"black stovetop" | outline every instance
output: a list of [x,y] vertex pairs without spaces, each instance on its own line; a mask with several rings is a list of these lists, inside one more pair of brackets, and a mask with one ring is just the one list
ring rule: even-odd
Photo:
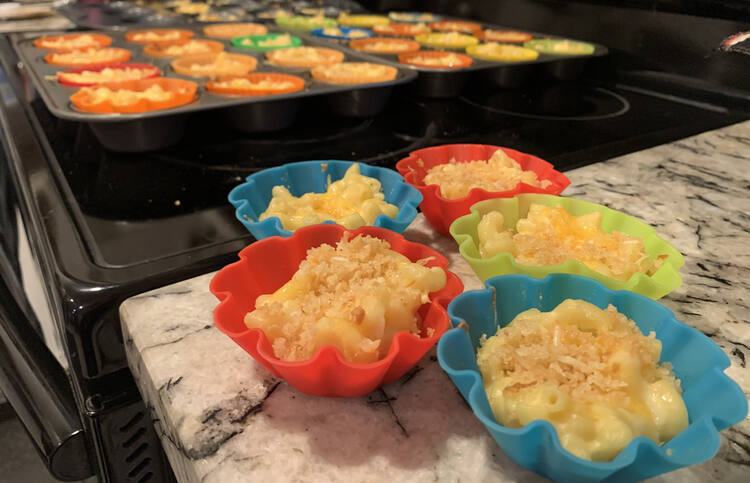
[[500,145],[540,156],[564,171],[742,120],[742,115],[722,113],[720,109],[705,109],[627,90],[586,82],[553,82],[548,80],[518,89],[469,88],[459,98],[447,100],[424,99],[397,91],[385,112],[375,118],[351,119],[332,117],[311,105],[304,108],[293,126],[281,132],[252,135],[237,133],[202,117],[191,120],[185,139],[178,146],[152,153],[124,154],[104,151],[86,125],[55,120],[37,98],[31,104],[72,194],[71,208],[80,211],[79,227],[88,246],[92,264],[110,268],[139,266],[142,276],[150,275],[151,261],[171,259],[169,265],[182,263],[200,248],[235,240],[251,243],[252,239],[236,219],[226,197],[229,191],[251,173],[264,168],[294,161],[321,159],[353,160],[391,167],[411,150],[426,146],[451,143],[480,143]]

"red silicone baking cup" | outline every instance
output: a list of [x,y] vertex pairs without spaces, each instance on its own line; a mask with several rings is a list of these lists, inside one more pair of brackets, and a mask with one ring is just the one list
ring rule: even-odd
[[[449,302],[463,291],[463,284],[457,276],[445,269],[449,262],[444,256],[429,247],[406,240],[403,236],[387,229],[367,226],[352,231],[336,224],[318,224],[297,229],[291,237],[270,237],[254,243],[238,253],[240,260],[221,269],[211,280],[210,291],[221,301],[214,311],[214,322],[217,328],[226,334],[268,370],[302,392],[318,396],[341,397],[359,397],[402,376],[420,360],[451,325],[445,308]],[[260,328],[249,329],[244,323],[244,316],[255,308],[255,301],[259,295],[273,292],[289,281],[306,255],[308,249],[325,244],[335,245],[347,232],[353,237],[362,234],[384,239],[390,243],[392,249],[415,261],[432,257],[425,265],[441,267],[446,272],[447,284],[442,290],[429,294],[430,302],[422,305],[418,311],[422,319],[421,335],[417,336],[407,332],[400,332],[395,335],[387,355],[375,363],[357,364],[346,361],[334,346],[324,346],[309,360],[293,362],[283,361],[276,357],[269,340]],[[432,334],[428,336],[428,329],[433,329]]]
[[[423,196],[423,200],[419,207],[433,228],[444,235],[450,237],[449,228],[452,222],[459,217],[468,214],[472,205],[483,200],[493,198],[509,198],[522,193],[537,193],[558,195],[570,184],[570,180],[563,174],[555,170],[552,164],[532,155],[499,146],[474,144],[452,144],[430,147],[411,152],[408,157],[401,160],[396,164],[396,168],[408,184],[417,188]],[[439,185],[425,185],[423,179],[429,169],[440,164],[448,164],[453,158],[457,162],[464,162],[489,159],[497,149],[503,150],[506,154],[519,163],[522,169],[534,171],[540,180],[547,180],[552,183],[545,189],[519,182],[515,189],[501,192],[490,192],[480,188],[472,188],[467,197],[456,199],[448,199],[440,195]]]

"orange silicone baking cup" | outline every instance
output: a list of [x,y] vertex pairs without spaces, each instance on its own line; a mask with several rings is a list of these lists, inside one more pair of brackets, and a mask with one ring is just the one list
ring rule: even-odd
[[[391,54],[414,52],[420,50],[420,45],[417,41],[396,38],[380,37],[370,37],[372,38],[367,38],[352,40],[349,45],[354,49],[360,51],[372,53]],[[373,49],[373,46],[379,43],[391,44],[395,47],[387,50],[379,50]]]
[[414,36],[424,34],[428,34],[432,31],[429,27],[416,25],[417,24],[403,23],[388,23],[390,24],[376,25],[372,28],[373,32],[382,35],[407,36]]
[[[112,42],[112,38],[106,35],[95,33],[86,34],[80,33],[82,34],[69,34],[53,36],[46,36],[38,38],[34,41],[34,46],[40,49],[61,51],[65,50],[84,49],[91,47],[97,47],[99,48],[109,46]],[[56,41],[62,39],[69,39],[71,40],[82,36],[85,35],[94,38],[94,43],[86,46],[70,47],[53,47],[45,46],[45,42]]]
[[[92,60],[88,63],[84,61],[66,62],[55,58],[62,54],[67,54],[72,52],[76,52],[79,50],[57,51],[47,53],[44,57],[45,62],[51,65],[74,67],[84,67],[101,66],[111,64],[126,62],[131,58],[131,54],[129,50],[115,47],[105,47],[103,48],[94,50],[111,50],[113,55],[109,60],[103,61],[100,59],[96,60]],[[84,48],[81,52],[89,50]]]
[[159,34],[163,34],[165,35],[171,32],[178,32],[181,40],[186,40],[190,39],[194,37],[194,33],[192,31],[181,29],[155,29],[137,30],[126,33],[125,37],[126,41],[130,42],[135,43],[147,44],[155,42],[154,40],[135,40],[136,36],[142,33],[145,34],[149,32],[153,32]]
[[[400,54],[398,57],[399,62],[404,64],[417,66],[426,68],[443,69],[456,69],[470,66],[473,62],[472,58],[463,54],[443,51],[419,51],[415,52]],[[446,57],[448,56],[453,56],[459,59],[460,64],[451,66],[432,65],[425,63],[421,63],[414,60],[421,58],[435,58]]]
[[496,42],[519,43],[525,42],[533,39],[532,35],[525,32],[510,30],[498,30],[488,29],[482,31],[474,32],[474,35],[481,40],[488,42]]
[[[172,69],[177,73],[183,75],[197,77],[213,77],[225,75],[241,75],[246,74],[255,70],[258,62],[255,57],[246,55],[217,52],[192,54],[179,57],[171,62]],[[243,65],[234,67],[232,72],[213,72],[201,71],[197,72],[192,70],[191,66],[198,64],[210,64],[215,63],[219,55],[224,55],[226,59],[240,63]]]
[[482,25],[475,22],[446,20],[448,21],[442,21],[432,22],[428,24],[429,28],[435,31],[449,32],[452,31],[472,34],[482,30]]
[[180,79],[166,78],[147,79],[126,81],[101,84],[99,86],[106,87],[112,90],[126,90],[144,91],[154,85],[159,85],[164,89],[174,94],[170,99],[163,101],[154,101],[146,99],[139,99],[134,103],[126,105],[114,105],[111,101],[107,101],[95,104],[91,102],[88,93],[91,87],[84,87],[70,97],[71,103],[78,109],[83,111],[102,114],[111,113],[138,113],[142,112],[167,109],[186,104],[195,99],[198,86],[196,83]]
[[[423,200],[419,207],[433,228],[444,235],[450,237],[449,227],[454,220],[469,213],[472,205],[480,201],[492,198],[510,198],[521,193],[536,193],[558,195],[570,184],[570,180],[563,174],[555,170],[552,164],[532,155],[499,146],[474,144],[453,144],[430,147],[411,152],[408,157],[401,160],[396,164],[396,168],[408,184],[417,188],[423,196]],[[454,160],[459,163],[477,160],[488,160],[498,148],[521,165],[522,170],[530,170],[536,173],[539,180],[548,180],[551,184],[546,188],[535,187],[521,182],[514,189],[500,192],[490,192],[480,188],[472,188],[466,197],[455,199],[444,198],[441,194],[438,185],[425,185],[423,180],[429,169],[437,165],[446,164]]]
[[[275,65],[285,67],[311,68],[320,65],[327,66],[342,62],[344,59],[344,53],[333,49],[320,47],[291,47],[287,48],[271,50],[266,52],[266,59]],[[313,49],[324,59],[315,61],[302,59],[292,59],[286,58],[283,56],[297,49]]]
[[338,84],[359,84],[385,82],[395,79],[398,73],[397,69],[393,67],[379,64],[364,62],[352,62],[351,64],[356,64],[376,66],[384,68],[384,73],[376,77],[367,77],[360,75],[355,75],[339,74],[331,69],[348,63],[341,63],[330,66],[318,66],[310,70],[311,74],[314,79],[319,81]]
[[151,56],[163,58],[168,58],[181,57],[184,55],[196,55],[194,54],[183,54],[173,55],[165,53],[167,49],[173,46],[177,46],[186,44],[190,41],[203,43],[209,48],[209,52],[199,52],[201,53],[220,52],[224,50],[224,44],[218,41],[203,39],[190,39],[186,40],[166,42],[156,42],[148,44],[144,49],[144,53]]
[[[243,75],[224,76],[206,83],[206,88],[209,92],[217,94],[228,95],[259,96],[281,94],[298,91],[304,89],[305,83],[303,78],[291,75],[276,73],[255,73],[251,74]],[[239,88],[223,87],[218,84],[238,78],[242,78],[247,79],[251,82],[260,82],[266,80],[280,82],[291,82],[294,86],[284,89],[267,89],[263,90],[255,89],[243,89]]]
[[226,39],[236,37],[252,35],[263,35],[267,33],[267,27],[261,24],[253,23],[229,23],[225,24],[214,24],[206,26],[203,29],[205,35],[210,37]]
[[[424,356],[450,325],[446,309],[448,302],[463,291],[463,285],[458,277],[445,269],[449,262],[445,257],[429,247],[409,241],[393,231],[376,227],[364,227],[351,231],[334,224],[319,224],[300,228],[290,237],[270,237],[254,243],[238,253],[240,260],[221,269],[211,280],[209,289],[221,301],[214,311],[214,322],[216,327],[231,338],[257,361],[278,377],[285,379],[289,384],[304,393],[320,396],[359,397],[402,376]],[[420,336],[405,332],[397,332],[385,357],[372,364],[356,364],[345,360],[338,349],[332,346],[324,346],[311,359],[294,362],[282,361],[275,356],[271,343],[262,330],[257,328],[249,329],[244,323],[244,316],[255,308],[255,301],[259,295],[272,293],[289,281],[305,257],[308,249],[325,244],[335,245],[345,234],[373,236],[388,241],[392,250],[399,252],[414,262],[431,257],[426,266],[443,268],[447,276],[446,286],[440,291],[429,294],[429,302],[421,306],[418,312],[422,320]]]

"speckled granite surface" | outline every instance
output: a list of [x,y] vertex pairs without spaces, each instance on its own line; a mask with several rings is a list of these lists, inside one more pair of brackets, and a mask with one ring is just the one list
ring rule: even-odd
[[[403,378],[361,399],[314,398],[300,393],[274,377],[212,325],[212,311],[218,301],[208,292],[209,274],[126,300],[120,309],[129,362],[180,482],[286,481],[466,481],[541,481],[539,477],[506,458],[466,405],[431,353]],[[687,265],[681,269],[684,285],[661,301],[683,321],[701,330],[723,348],[733,361],[727,372],[749,393],[750,373],[746,366],[750,348],[750,121],[569,172],[572,183],[565,195],[605,204],[648,222],[685,255]],[[722,446],[714,460],[654,479],[669,482],[747,481],[750,470],[750,421],[746,420],[722,433]],[[426,243],[449,255],[453,263],[450,268],[462,278],[468,290],[482,285],[455,251],[455,243],[431,231],[420,216],[404,235],[412,240]]]

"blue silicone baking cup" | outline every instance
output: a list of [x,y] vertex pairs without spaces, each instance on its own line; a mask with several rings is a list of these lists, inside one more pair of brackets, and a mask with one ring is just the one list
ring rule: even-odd
[[[273,236],[291,237],[292,232],[284,229],[278,217],[271,217],[259,222],[258,217],[266,210],[272,197],[272,187],[283,184],[295,197],[310,192],[322,193],[326,191],[329,180],[332,182],[343,178],[346,171],[355,162],[336,160],[319,160],[290,163],[260,171],[246,178],[245,182],[231,190],[227,198],[236,208],[235,215],[257,240]],[[389,169],[359,163],[361,175],[379,179],[386,201],[398,207],[399,211],[395,219],[384,215],[379,215],[373,225],[401,233],[416,217],[417,207],[422,200],[422,195],[417,189],[407,184],[397,172]],[[324,223],[334,223],[332,220]]]
[[[438,343],[438,359],[476,415],[488,430],[505,454],[522,466],[556,481],[569,482],[598,481],[637,481],[705,461],[714,456],[720,446],[719,431],[745,419],[748,410],[747,401],[741,388],[723,372],[730,364],[730,360],[722,350],[701,332],[678,321],[671,311],[647,297],[628,291],[613,291],[593,279],[571,274],[553,274],[541,279],[516,274],[490,278],[485,283],[486,289],[465,292],[454,299],[447,309],[454,328],[445,333]],[[476,353],[481,335],[494,336],[498,327],[507,325],[519,313],[532,308],[549,312],[565,299],[583,299],[603,309],[611,304],[636,323],[644,335],[653,331],[662,344],[661,362],[670,362],[681,383],[689,417],[689,427],[662,446],[644,437],[636,437],[611,462],[594,462],[582,459],[563,449],[553,426],[548,421],[538,420],[516,429],[502,426],[494,419],[476,361]]]
[[338,27],[334,27],[339,29],[342,33],[347,34],[354,31],[362,32],[366,36],[362,37],[357,37],[353,38],[346,35],[329,35],[324,33],[325,28],[319,28],[311,30],[310,33],[315,36],[328,39],[337,40],[342,40],[346,41],[358,39],[371,37],[373,35],[371,31],[367,29],[356,27],[344,27],[340,26]]

